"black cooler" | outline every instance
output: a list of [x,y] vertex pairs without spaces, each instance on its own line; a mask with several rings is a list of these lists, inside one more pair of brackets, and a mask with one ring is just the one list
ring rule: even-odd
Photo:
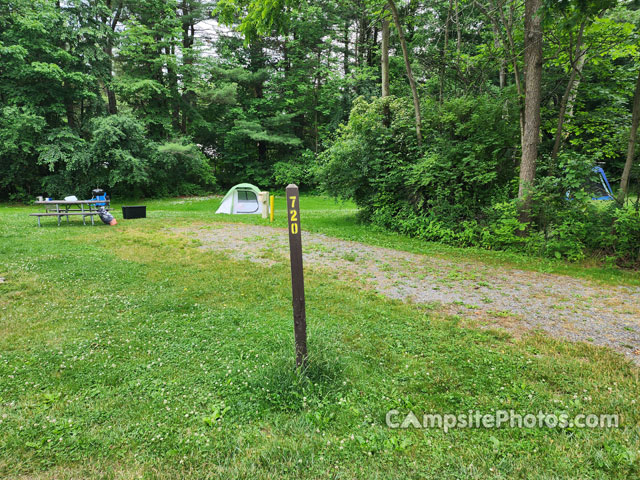
[[127,219],[146,218],[146,206],[123,206],[122,209],[123,219]]

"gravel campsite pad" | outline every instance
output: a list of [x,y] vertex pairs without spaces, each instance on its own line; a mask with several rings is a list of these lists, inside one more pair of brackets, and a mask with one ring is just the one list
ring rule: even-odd
[[[304,269],[322,268],[334,270],[342,280],[362,282],[364,286],[391,298],[436,305],[442,310],[490,327],[503,327],[517,335],[525,328],[542,330],[555,337],[610,347],[624,354],[634,362],[640,365],[640,287],[606,286],[566,276],[527,271],[485,264],[477,261],[454,261],[347,241],[320,234],[303,232]],[[256,262],[268,266],[288,259],[288,237],[285,229],[243,224],[219,224],[211,227],[172,230],[199,239],[203,248],[224,252],[234,258]]]

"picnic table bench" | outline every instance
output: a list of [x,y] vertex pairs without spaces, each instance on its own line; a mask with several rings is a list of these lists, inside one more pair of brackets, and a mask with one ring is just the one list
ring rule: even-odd
[[86,225],[86,217],[90,217],[92,225],[95,225],[93,216],[98,215],[97,206],[104,206],[109,211],[110,200],[45,200],[41,201],[36,201],[35,204],[45,206],[45,212],[41,213],[31,213],[30,216],[36,216],[38,227],[41,227],[40,217],[57,217],[58,226],[61,226],[61,217],[66,217],[68,224],[70,216],[82,216],[83,224]]

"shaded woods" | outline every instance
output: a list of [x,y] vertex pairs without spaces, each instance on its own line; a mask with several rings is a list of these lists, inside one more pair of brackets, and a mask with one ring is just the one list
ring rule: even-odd
[[[86,194],[97,185],[116,195],[145,196],[196,194],[217,190],[242,180],[273,188],[291,183],[356,200],[366,221],[430,240],[576,259],[592,254],[635,265],[640,254],[636,138],[640,115],[638,31],[640,15],[636,1],[594,0],[445,0],[421,2],[218,0],[0,0],[0,199],[27,200],[39,195]],[[601,165],[611,181],[615,201],[593,202],[593,166]]]

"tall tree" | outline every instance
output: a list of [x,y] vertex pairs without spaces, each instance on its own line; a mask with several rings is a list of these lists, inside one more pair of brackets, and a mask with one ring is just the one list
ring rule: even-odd
[[446,62],[448,47],[449,27],[451,16],[452,8],[452,4],[453,0],[449,0],[446,18],[444,26],[444,34],[443,47],[440,54],[440,62],[441,62],[439,74],[439,103],[442,104],[444,99],[444,84],[445,78]]
[[383,11],[381,23],[382,23],[381,53],[381,96],[386,97],[390,95],[389,66],[389,45],[390,29],[389,20]]
[[113,52],[114,40],[116,33],[116,29],[120,21],[124,6],[123,0],[106,0],[107,10],[101,16],[103,24],[107,25],[108,29],[105,42],[104,51],[108,57],[109,77],[107,82],[105,82],[105,90],[107,95],[108,105],[108,112],[111,114],[117,114],[117,102],[115,93],[112,87],[114,63],[114,56]]
[[[565,43],[568,51],[569,77],[564,93],[560,101],[555,137],[551,156],[552,162],[552,172],[554,171],[555,161],[566,137],[564,128],[566,120],[570,119],[573,115],[575,103],[584,68],[588,57],[588,51],[594,49],[601,50],[606,49],[607,38],[599,38],[589,43],[585,38],[587,34],[587,29],[604,16],[607,9],[616,4],[616,0],[588,0],[577,4],[571,3],[557,7],[562,14],[560,21],[556,25],[556,30],[568,30],[568,37]],[[572,30],[577,26],[577,32],[574,37]],[[600,48],[596,48],[594,44],[599,44]],[[612,31],[612,37],[617,36]],[[565,48],[559,45],[561,51]],[[591,56],[597,54],[592,51]]]
[[521,201],[520,218],[522,222],[528,223],[530,219],[530,212],[531,190],[535,181],[537,160],[540,137],[541,111],[541,91],[543,56],[543,45],[542,18],[540,10],[542,4],[542,0],[525,0],[525,34],[524,41],[525,97],[524,122],[524,130],[522,142],[522,153],[520,165],[520,173],[518,197]]
[[587,52],[583,47],[583,38],[586,21],[584,18],[580,24],[575,43],[575,50],[570,57],[570,74],[565,91],[561,99],[554,142],[551,158],[555,161],[559,152],[564,137],[563,132],[563,128],[566,114],[568,109],[571,111],[574,103],[579,83],[579,79],[585,64]]
[[194,108],[196,100],[195,85],[198,78],[201,74],[198,70],[198,52],[195,47],[196,38],[195,25],[207,18],[209,11],[209,3],[205,0],[181,0],[179,6],[179,16],[181,32],[181,50],[182,64],[180,69],[182,90],[180,102],[181,119],[180,120],[180,130],[183,134],[187,134],[187,128],[190,121],[194,114]]
[[637,133],[640,122],[640,71],[636,83],[633,104],[632,117],[632,121],[628,144],[626,159],[620,184],[620,200],[624,200],[627,194],[630,175],[635,154],[635,150],[637,138]]
[[415,80],[413,74],[406,40],[404,35],[403,28],[399,13],[394,0],[387,0],[387,4],[391,12],[397,31],[402,50],[405,67],[412,94],[415,116],[415,126],[418,143],[421,146],[422,140],[420,103]]

